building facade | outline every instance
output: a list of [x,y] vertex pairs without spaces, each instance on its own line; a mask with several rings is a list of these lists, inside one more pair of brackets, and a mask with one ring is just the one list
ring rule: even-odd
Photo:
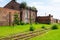
[[[14,14],[17,13],[19,17],[19,20],[25,23],[30,23],[30,18],[31,20],[31,21],[33,24],[36,20],[37,14],[37,10],[33,10],[29,7],[30,8],[24,8],[20,9],[20,4],[15,1],[17,0],[12,0],[5,6],[3,7],[5,8],[0,8],[0,13],[2,16],[0,19],[0,25],[12,25],[14,18]],[[6,14],[6,17],[8,14],[8,18],[7,16],[5,20],[4,18]],[[5,21],[5,23],[2,22]],[[3,10],[3,11],[2,12],[2,10]],[[3,18],[3,16],[4,16],[4,17]],[[3,19],[4,19],[4,20],[3,21]]]
[[[0,26],[5,25],[12,25],[14,18],[14,14],[16,13],[20,14],[20,11],[10,9],[6,8],[0,8]],[[2,12],[2,10],[3,10],[3,11]]]
[[37,22],[39,23],[43,23],[48,24],[51,23],[49,24],[56,23],[60,23],[60,20],[53,18],[54,17],[50,14],[47,16],[38,16],[37,18]]

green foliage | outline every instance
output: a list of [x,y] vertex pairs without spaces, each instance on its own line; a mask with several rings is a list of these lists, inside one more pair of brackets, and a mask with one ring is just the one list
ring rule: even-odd
[[42,26],[43,29],[45,29],[45,26]]
[[32,10],[37,10],[36,7],[32,6],[34,7],[31,7]]
[[58,26],[57,25],[53,25],[52,27],[53,31],[54,29],[58,29]]
[[40,24],[37,22],[35,22],[35,24]]
[[27,7],[27,3],[26,2],[22,2],[20,5],[20,8],[26,8]]
[[31,31],[34,31],[34,28],[32,27],[31,26],[29,30]]
[[14,22],[12,23],[19,25],[19,23],[18,14],[16,12],[14,15]]
[[20,20],[20,25],[24,25],[25,23],[21,21]]

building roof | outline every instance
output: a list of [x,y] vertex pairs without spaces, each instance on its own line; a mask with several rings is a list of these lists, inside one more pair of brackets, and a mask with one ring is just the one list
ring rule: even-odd
[[15,1],[11,1],[5,6],[3,7],[5,8],[14,9],[15,10],[19,10],[19,8],[20,4]]
[[[17,10],[20,10],[20,4],[15,1],[17,0],[13,0],[11,1],[5,6],[3,7],[6,8]],[[32,10],[32,11],[36,11],[37,13],[37,10],[34,10],[30,7],[26,7],[25,9]]]

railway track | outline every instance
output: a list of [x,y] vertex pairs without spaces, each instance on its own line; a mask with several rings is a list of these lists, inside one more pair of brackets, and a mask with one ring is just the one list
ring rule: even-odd
[[24,33],[17,35],[12,36],[8,37],[2,38],[0,40],[27,40],[31,38],[42,34],[45,33],[51,29],[42,29],[40,30],[32,31],[25,33]]

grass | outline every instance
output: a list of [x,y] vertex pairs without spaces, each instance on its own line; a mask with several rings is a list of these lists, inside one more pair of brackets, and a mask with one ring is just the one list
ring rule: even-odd
[[[29,31],[30,25],[28,24],[26,25],[17,25],[13,27],[14,26],[0,26],[0,37],[3,37],[15,34],[27,31]],[[34,30],[40,29],[43,25],[47,27],[51,26],[47,24],[33,24],[32,26],[36,29]]]
[[40,35],[36,37],[29,39],[32,40],[60,40],[60,28],[60,24],[57,24],[59,28],[59,29],[55,30],[52,30],[42,35]]
[[[11,26],[4,26],[0,27],[0,37],[12,35],[18,33],[27,31],[29,27],[29,25],[21,25],[23,26],[20,25],[18,26],[13,26],[15,27]],[[25,28],[25,26],[26,26],[26,27]]]

